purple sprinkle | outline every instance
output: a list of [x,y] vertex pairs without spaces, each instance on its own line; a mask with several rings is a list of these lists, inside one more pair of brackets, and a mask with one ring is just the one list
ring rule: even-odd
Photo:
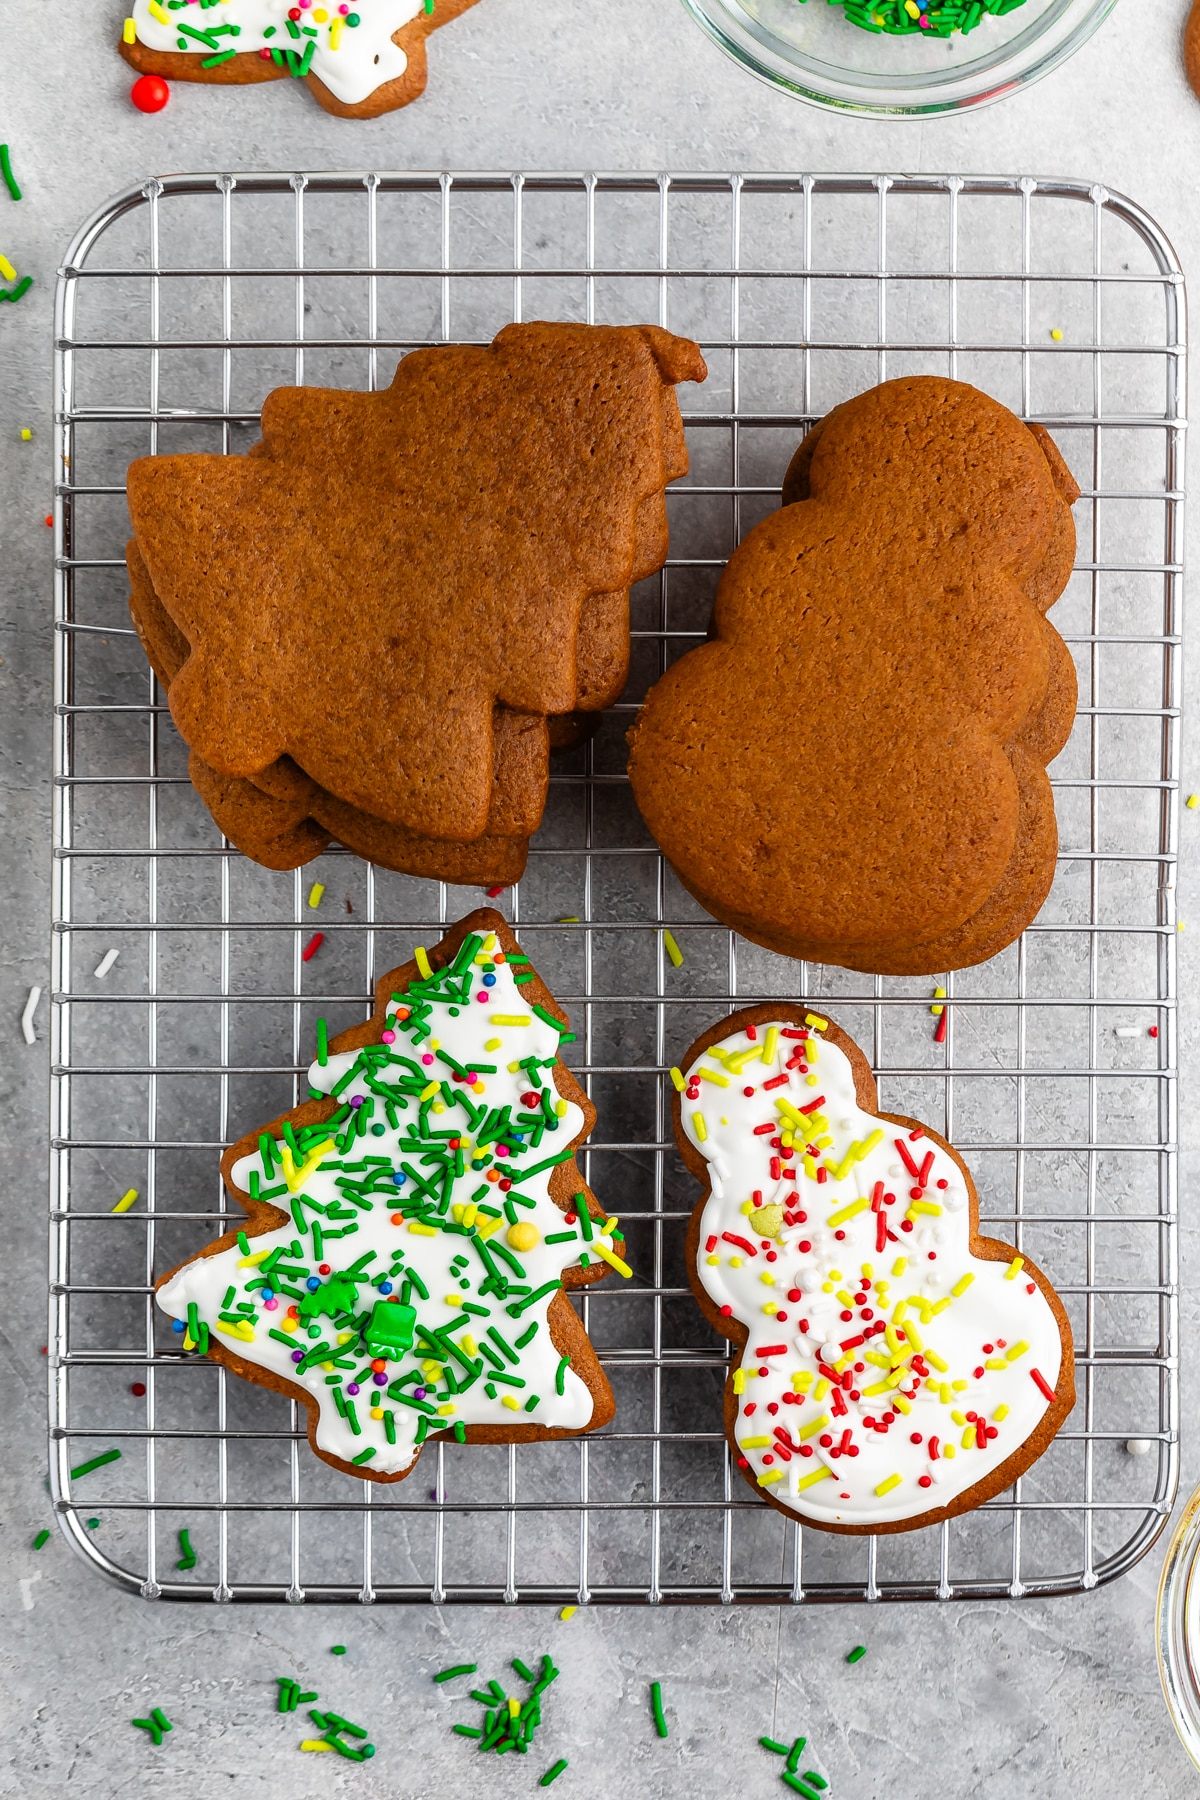
[[445,1496],[436,1489],[429,1491],[429,1500],[439,1502],[444,1502]]
[[304,1352],[301,1350],[294,1350],[291,1354],[292,1361],[295,1363],[300,1363],[304,1357]]
[[386,1373],[380,1372],[376,1372],[373,1376],[374,1385],[386,1387],[389,1379]]
[[357,1395],[360,1391],[360,1385],[356,1382],[352,1382],[347,1385],[347,1393],[351,1395]]
[[365,1100],[365,1096],[359,1095],[354,1095],[350,1097],[349,1105],[356,1108],[363,1106]]
[[414,1389],[414,1398],[421,1400],[425,1399],[427,1391],[424,1387],[418,1387]]

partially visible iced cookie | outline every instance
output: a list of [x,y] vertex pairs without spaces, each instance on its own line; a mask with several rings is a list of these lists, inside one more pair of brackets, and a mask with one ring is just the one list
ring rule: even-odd
[[687,1249],[691,1285],[708,1320],[738,1347],[725,1392],[725,1428],[738,1468],[774,1507],[817,1527],[843,1533],[895,1532],[938,1523],[1000,1494],[1044,1452],[1074,1405],[1072,1335],[1060,1297],[1028,1257],[978,1231],[978,1197],[969,1170],[946,1140],[913,1119],[878,1112],[875,1082],[860,1048],[832,1022],[802,1005],[780,1003],[746,1009],[721,1021],[694,1043],[675,1072],[674,1131],[687,1167],[707,1188],[691,1218]]

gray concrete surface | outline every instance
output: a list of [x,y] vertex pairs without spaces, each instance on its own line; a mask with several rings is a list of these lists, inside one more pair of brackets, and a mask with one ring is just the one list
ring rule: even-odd
[[[878,169],[1030,172],[1095,178],[1134,195],[1159,218],[1190,271],[1200,256],[1194,153],[1200,152],[1200,107],[1184,84],[1178,50],[1184,0],[1155,8],[1129,0],[1070,65],[1027,93],[962,121],[879,124],[821,115],[768,92],[730,66],[671,1],[488,0],[435,41],[430,92],[411,110],[365,126],[330,120],[288,83],[247,93],[178,87],[166,114],[144,119],[127,105],[128,75],[111,48],[122,8],[89,0],[21,7],[3,6],[0,133],[14,145],[27,200],[17,209],[0,202],[0,249],[38,284],[20,307],[0,313],[0,774],[5,812],[0,1018],[5,1020],[2,1350],[13,1377],[0,1479],[2,1793],[15,1795],[150,1796],[169,1786],[202,1800],[231,1791],[246,1796],[518,1794],[560,1753],[572,1759],[558,1794],[716,1797],[781,1793],[775,1764],[753,1746],[757,1732],[806,1730],[836,1800],[945,1796],[1046,1800],[1110,1790],[1164,1800],[1197,1785],[1161,1702],[1153,1655],[1157,1552],[1120,1584],[1068,1601],[950,1607],[581,1612],[569,1624],[541,1614],[454,1610],[160,1607],[115,1594],[54,1539],[35,1556],[29,1540],[46,1519],[44,1361],[45,1007],[38,1049],[24,1048],[16,1022],[30,984],[47,982],[50,627],[50,353],[53,270],[76,221],[110,193],[148,173],[172,169],[355,166]],[[427,1673],[460,1657],[492,1670],[546,1646],[564,1668],[561,1697],[534,1759],[483,1768],[445,1727],[458,1714]],[[294,1725],[269,1711],[274,1676],[288,1670],[373,1727],[380,1755],[366,1768],[296,1754]],[[1200,1478],[1189,1416],[1197,1335],[1196,1232],[1189,1210],[1197,1137],[1188,1109],[1184,1086],[1184,1493]],[[1191,1073],[1200,930],[1181,940],[1184,1081]],[[673,1733],[664,1744],[648,1732],[645,1683],[656,1676],[667,1689]],[[159,1703],[177,1726],[157,1751],[127,1721]],[[1186,815],[1181,911],[1187,921],[1200,817]],[[870,1655],[852,1670],[842,1654],[860,1640]],[[13,447],[21,424],[35,428],[34,444]]]

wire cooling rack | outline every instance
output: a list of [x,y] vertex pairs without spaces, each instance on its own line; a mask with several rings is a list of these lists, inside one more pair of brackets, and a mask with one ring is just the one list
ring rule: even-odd
[[[51,1478],[62,1528],[95,1567],[148,1597],[486,1601],[783,1601],[973,1597],[1087,1589],[1130,1568],[1158,1536],[1176,1494],[1175,871],[1185,329],[1182,278],[1170,244],[1138,206],[1095,185],[1029,178],[382,174],[169,176],[128,191],[90,219],[69,250],[58,289],[57,653],[50,1374]],[[580,1305],[618,1396],[615,1425],[592,1439],[515,1448],[438,1446],[402,1485],[359,1486],[310,1456],[293,1405],[180,1351],[152,1305],[152,1279],[229,1222],[216,1164],[223,1144],[295,1102],[321,1014],[337,1029],[364,1017],[374,978],[477,902],[479,894],[395,876],[333,851],[294,876],[257,869],[221,840],[186,780],[185,755],[127,620],[123,471],[134,454],[246,449],[265,393],[280,382],[382,386],[406,349],[444,339],[485,341],[510,318],[658,322],[700,340],[712,371],[705,387],[682,389],[692,472],[670,492],[671,556],[663,574],[634,591],[631,685],[592,743],[559,764],[525,880],[502,900],[580,1034],[572,1053],[600,1111],[588,1178],[624,1223],[636,1279],[588,1291]],[[947,979],[948,1030],[935,1043],[931,981],[867,978],[770,956],[721,929],[682,892],[640,826],[624,775],[624,732],[649,682],[703,633],[719,569],[744,532],[777,504],[780,477],[803,430],[831,406],[883,378],[919,370],[962,377],[1051,429],[1080,482],[1079,562],[1054,615],[1081,672],[1078,724],[1054,771],[1062,848],[1052,897],[1022,941],[992,962]],[[984,1228],[1029,1250],[1059,1284],[1075,1329],[1080,1401],[1058,1440],[1010,1492],[943,1527],[871,1541],[804,1531],[761,1504],[729,1466],[720,1421],[726,1358],[688,1293],[681,1246],[694,1192],[670,1142],[665,1068],[730,1005],[778,996],[817,998],[871,1053],[885,1107],[923,1116],[957,1142],[976,1170]]]

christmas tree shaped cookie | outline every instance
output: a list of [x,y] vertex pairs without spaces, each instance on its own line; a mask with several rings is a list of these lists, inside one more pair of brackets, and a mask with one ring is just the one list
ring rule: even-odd
[[695,1296],[710,1322],[738,1347],[725,1390],[725,1431],[739,1470],[774,1507],[820,1528],[843,1533],[893,1532],[939,1523],[1004,1491],[1046,1448],[1074,1405],[1072,1336],[1063,1304],[1045,1276],[1012,1246],[978,1234],[978,1198],[970,1173],[950,1144],[913,1119],[878,1112],[875,1082],[863,1053],[835,1024],[802,1006],[782,1003],[739,1011],[704,1034],[674,1071],[676,1136],[687,1167],[707,1186],[689,1226],[688,1263]]
[[597,1429],[614,1416],[612,1391],[566,1293],[615,1271],[628,1276],[617,1220],[606,1218],[573,1159],[594,1125],[595,1109],[561,1058],[568,1023],[498,912],[482,908],[458,923],[436,947],[380,980],[373,1019],[326,1044],[322,1026],[307,1102],[229,1149],[221,1165],[226,1184],[248,1213],[246,1229],[229,1233],[160,1280],[156,1296],[184,1341],[245,1377],[305,1403],[316,1455],[346,1473],[387,1482],[407,1475],[430,1437],[498,1443],[559,1437]]

